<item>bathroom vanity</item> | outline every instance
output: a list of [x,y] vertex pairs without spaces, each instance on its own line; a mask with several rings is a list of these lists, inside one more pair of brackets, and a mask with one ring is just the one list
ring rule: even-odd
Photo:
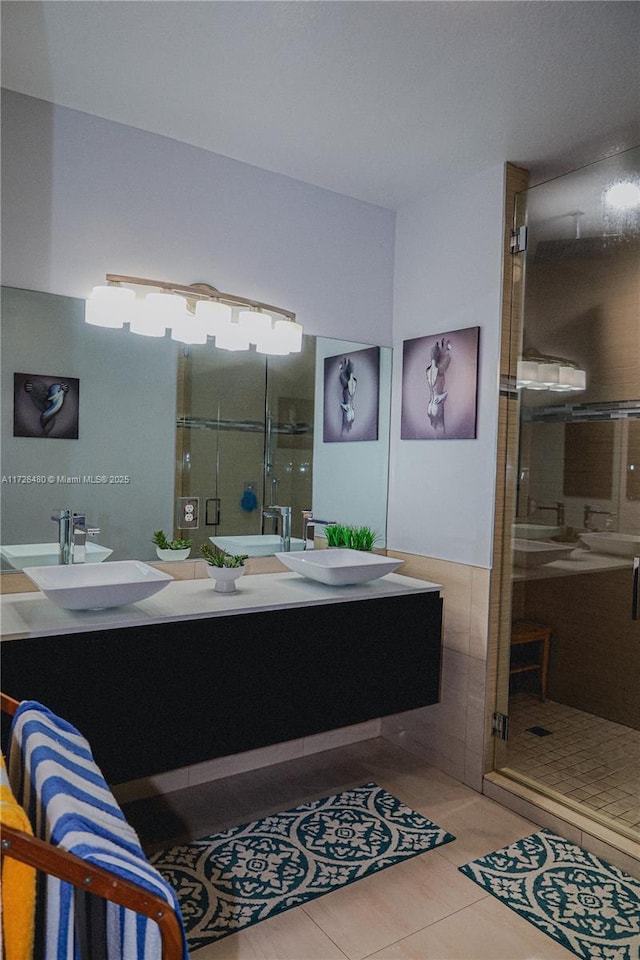
[[109,783],[116,784],[225,756],[294,739],[439,702],[442,608],[439,585],[393,574],[369,583],[338,587],[312,582],[292,572],[243,576],[237,594],[217,594],[210,579],[174,582],[156,596],[129,606],[98,611],[70,611],[57,608],[39,592],[2,596],[2,690],[16,698],[39,700],[83,730]]

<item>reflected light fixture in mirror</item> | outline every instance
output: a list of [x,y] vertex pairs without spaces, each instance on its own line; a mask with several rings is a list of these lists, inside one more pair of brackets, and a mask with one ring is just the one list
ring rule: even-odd
[[[189,344],[205,344],[211,337],[216,347],[228,350],[248,350],[252,344],[259,353],[279,355],[301,352],[303,328],[291,311],[235,295],[224,293],[207,284],[185,285],[120,275],[106,274],[106,285],[96,286],[87,301],[85,317],[87,324],[120,329],[128,322],[130,332],[145,336],[164,337],[168,329],[172,339]],[[149,293],[142,299],[137,298],[132,286],[155,287],[157,291]]]
[[565,392],[579,392],[586,390],[586,372],[567,359],[542,355],[536,356],[526,355],[517,364],[517,389],[524,389],[540,391]]

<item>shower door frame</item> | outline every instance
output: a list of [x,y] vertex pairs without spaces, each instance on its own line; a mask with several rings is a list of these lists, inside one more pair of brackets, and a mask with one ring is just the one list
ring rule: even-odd
[[529,172],[507,162],[505,166],[505,228],[503,260],[502,336],[500,360],[500,385],[493,563],[490,582],[490,612],[488,638],[488,660],[484,768],[486,774],[498,773],[500,780],[491,779],[508,792],[510,785],[517,796],[528,796],[534,807],[538,796],[548,813],[550,802],[562,818],[571,821],[574,814],[580,822],[590,821],[593,825],[591,832],[597,835],[601,829],[635,843],[638,839],[613,822],[605,821],[587,808],[576,808],[559,796],[548,794],[543,785],[503,770],[507,765],[507,740],[501,738],[499,727],[502,717],[507,718],[506,727],[508,733],[512,605],[512,525],[516,517],[520,436],[520,404],[516,387],[517,362],[520,357],[524,322],[524,254],[518,250],[519,221],[518,216],[518,196],[529,190]]

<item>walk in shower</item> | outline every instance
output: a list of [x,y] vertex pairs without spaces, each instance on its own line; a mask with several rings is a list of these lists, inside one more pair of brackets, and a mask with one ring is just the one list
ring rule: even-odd
[[497,767],[504,773],[630,837],[640,839],[640,629],[637,572],[640,554],[640,149],[635,148],[518,194],[515,237],[521,245],[515,272],[513,332],[520,342],[517,371],[518,421],[512,435],[517,438],[511,451],[514,509],[507,518],[511,535],[511,647],[501,682],[509,685],[509,740],[497,748]]

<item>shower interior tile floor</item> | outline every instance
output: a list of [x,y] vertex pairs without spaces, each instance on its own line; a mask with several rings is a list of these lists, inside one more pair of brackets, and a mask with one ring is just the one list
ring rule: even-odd
[[398,864],[195,951],[193,960],[372,960],[567,960],[574,955],[530,924],[459,872],[458,866],[536,831],[538,826],[384,740],[379,738],[341,747],[149,799],[132,802],[122,807],[149,853],[184,839],[199,838],[372,780],[453,834],[455,841]]
[[[587,809],[590,815],[595,812],[608,821],[636,834],[640,841],[640,731],[550,700],[543,702],[527,693],[519,692],[511,695],[509,703],[510,730],[507,750],[508,768],[533,780]],[[540,735],[530,732],[533,727],[550,731],[550,735]]]

